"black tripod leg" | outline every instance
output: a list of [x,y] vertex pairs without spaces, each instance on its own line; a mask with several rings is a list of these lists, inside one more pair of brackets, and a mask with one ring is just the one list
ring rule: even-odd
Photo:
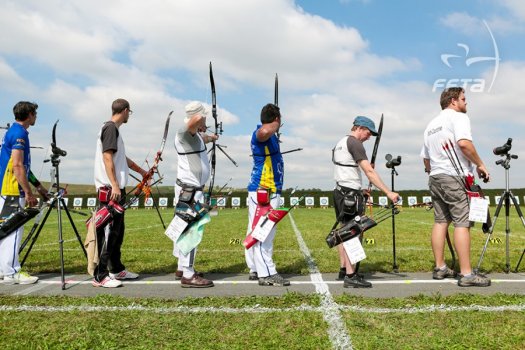
[[[22,260],[20,264],[21,268],[23,266],[33,247],[36,242],[37,238],[38,238],[40,233],[43,228],[48,217],[54,205],[50,205],[48,208],[43,220],[42,221],[38,227],[29,247]],[[19,250],[19,254],[20,254],[27,243],[27,238],[23,245]]]
[[396,256],[396,250],[395,231],[395,217],[394,208],[392,208],[392,239],[393,259],[393,264],[392,268],[395,273],[399,272]]
[[493,231],[495,227],[501,208],[504,200],[505,192],[500,198],[499,202],[498,203],[490,229],[487,235],[486,241],[482,250],[477,266],[474,270],[475,273],[478,273],[482,262],[491,237],[492,237]]
[[[153,202],[153,206],[154,206],[156,210],[162,225],[165,230],[166,228],[166,226],[163,219],[158,206],[153,197],[152,195]],[[159,194],[160,196],[160,192],[159,190]]]
[[[511,198],[515,207],[519,217],[521,220],[524,227],[525,227],[525,219],[522,212],[520,207],[519,204],[512,193],[511,194]],[[525,253],[525,249],[524,249],[517,264],[514,272],[517,273],[520,265]]]
[[514,271],[516,274],[518,271],[518,269],[520,265],[525,253],[525,248],[522,253],[518,262]]
[[506,257],[505,272],[508,274],[510,271],[510,220],[509,222],[510,216],[510,192],[506,192],[505,195],[505,204],[506,226],[505,232],[506,238]]
[[75,233],[77,239],[86,258],[87,258],[87,253],[86,251],[83,243],[76,227],[71,216],[69,211],[63,198],[60,198],[62,208],[63,208]]
[[455,253],[450,237],[448,230],[447,229],[446,238],[447,244],[449,248],[451,254],[452,260],[451,266],[454,271],[456,262]]

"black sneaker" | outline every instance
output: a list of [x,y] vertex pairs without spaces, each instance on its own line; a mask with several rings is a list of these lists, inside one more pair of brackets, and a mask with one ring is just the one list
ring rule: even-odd
[[355,276],[349,277],[347,274],[344,279],[344,283],[343,287],[346,288],[370,288],[372,287],[372,283],[368,282],[369,281],[364,280],[363,276],[358,274],[353,275]]
[[337,279],[335,279],[339,281],[344,280],[344,279],[346,275],[346,268],[340,268]]
[[447,266],[445,270],[442,270],[438,268],[434,268],[433,273],[432,275],[433,279],[440,280],[442,280],[446,278],[454,278],[457,276],[457,272],[453,270],[448,267]]
[[282,276],[278,274],[273,275],[261,278],[259,278],[258,283],[259,285],[264,286],[289,286],[291,282],[287,280],[282,277]]
[[249,275],[249,280],[258,280],[258,273],[256,272],[250,272]]

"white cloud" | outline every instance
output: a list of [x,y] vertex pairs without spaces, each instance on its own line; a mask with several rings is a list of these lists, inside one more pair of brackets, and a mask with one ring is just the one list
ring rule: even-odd
[[[236,92],[270,90],[275,71],[279,73],[283,116],[283,151],[302,146],[303,151],[285,155],[285,187],[331,188],[333,167],[330,151],[339,138],[348,133],[355,115],[368,115],[378,122],[381,114],[385,114],[385,129],[379,150],[377,170],[389,185],[390,171],[384,167],[384,154],[401,155],[403,159],[396,182],[401,189],[427,187],[419,154],[423,130],[427,123],[439,110],[439,93],[433,93],[431,83],[414,78],[410,81],[391,81],[385,78],[404,72],[416,73],[427,68],[415,57],[399,57],[379,55],[371,50],[370,44],[356,28],[335,25],[332,21],[305,12],[291,0],[245,1],[230,0],[218,1],[189,0],[169,1],[36,1],[7,1],[0,14],[0,24],[11,33],[0,37],[0,76],[3,90],[17,96],[32,96],[41,106],[41,113],[36,127],[31,129],[32,144],[49,144],[50,126],[58,119],[61,146],[69,152],[62,165],[64,181],[91,183],[95,137],[102,122],[110,118],[110,104],[116,97],[128,98],[135,113],[122,130],[130,157],[139,163],[146,157],[152,159],[159,145],[168,111],[174,110],[161,171],[166,177],[165,185],[174,183],[177,158],[173,148],[174,131],[180,125],[185,103],[209,95],[208,62],[213,61],[216,85],[220,86],[219,113],[225,125],[236,126],[236,134],[229,130],[221,136],[220,143],[229,146],[225,149],[240,165],[236,169],[222,154],[218,154],[217,185],[233,176],[232,186],[243,187],[247,184],[251,165],[249,141],[263,98],[250,100],[252,116],[241,118],[235,112],[244,101],[234,101]],[[522,128],[523,88],[519,78],[525,75],[524,62],[502,62],[495,86],[490,94],[468,94],[469,106],[476,141],[486,162],[491,161],[491,149]],[[453,13],[443,18],[444,25],[455,30],[472,33],[486,30],[481,20],[465,13]],[[42,77],[28,75],[18,59],[34,62],[43,70]],[[44,157],[34,153],[34,164]],[[491,80],[492,71],[488,70],[484,78]],[[364,145],[371,151],[373,139]],[[515,146],[518,151],[520,140],[516,135]],[[507,2],[508,6],[520,6],[516,3]]]

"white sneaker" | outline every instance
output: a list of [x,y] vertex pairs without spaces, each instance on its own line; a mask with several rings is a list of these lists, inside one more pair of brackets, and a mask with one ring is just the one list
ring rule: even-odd
[[114,279],[113,280],[110,276],[106,276],[101,282],[99,282],[94,279],[93,278],[92,285],[95,287],[114,288],[122,286],[122,282],[118,280]]
[[10,285],[17,284],[33,284],[37,282],[39,278],[35,276],[32,276],[25,272],[19,272],[11,276],[3,276],[4,284]]
[[135,273],[125,270],[124,270],[116,274],[110,273],[109,272],[109,276],[113,279],[120,280],[131,279],[135,279],[139,277],[139,275]]

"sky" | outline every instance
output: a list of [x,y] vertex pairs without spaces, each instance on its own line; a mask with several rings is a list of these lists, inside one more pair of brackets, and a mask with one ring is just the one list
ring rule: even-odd
[[[213,64],[219,119],[224,124],[219,143],[238,164],[236,168],[220,151],[217,156],[215,185],[245,188],[251,172],[250,137],[259,121],[260,110],[266,103],[273,102],[275,73],[279,75],[279,104],[282,113],[281,150],[304,149],[285,155],[285,188],[294,188],[331,190],[334,186],[331,150],[340,138],[348,134],[356,115],[368,116],[377,123],[384,114],[383,133],[377,154],[376,169],[386,184],[400,190],[427,189],[427,178],[419,155],[426,125],[440,111],[439,96],[447,84],[465,86],[474,142],[493,179],[483,188],[505,188],[505,169],[494,162],[505,158],[493,154],[492,149],[513,138],[511,153],[519,156],[510,162],[509,188],[523,188],[525,103],[525,48],[520,43],[525,32],[525,2],[514,0],[429,1],[405,0],[300,0],[194,0],[32,1],[0,0],[2,9],[0,15],[0,127],[14,122],[12,107],[20,100],[34,101],[39,104],[37,124],[29,129],[32,146],[42,147],[32,149],[32,170],[40,180],[50,181],[49,147],[52,128],[57,120],[57,146],[67,151],[59,166],[61,184],[92,184],[96,138],[102,123],[111,118],[111,102],[119,97],[129,100],[134,114],[120,129],[125,141],[127,155],[145,169],[151,163],[160,145],[168,112],[173,111],[166,147],[159,168],[164,185],[173,185],[176,179],[177,157],[173,144],[176,129],[180,127],[184,117],[184,105],[193,100],[202,101],[208,109],[211,105],[209,62]],[[395,177],[386,165],[386,154],[403,159]],[[364,144],[370,157],[374,142],[372,138]]]

